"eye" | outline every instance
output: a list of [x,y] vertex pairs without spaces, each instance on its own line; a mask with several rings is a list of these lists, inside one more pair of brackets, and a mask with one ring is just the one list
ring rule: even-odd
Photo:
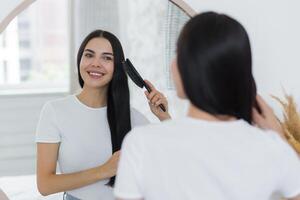
[[109,61],[113,60],[113,58],[109,56],[103,56],[103,58],[104,60]]
[[83,55],[88,58],[90,58],[94,56],[90,53],[87,53]]

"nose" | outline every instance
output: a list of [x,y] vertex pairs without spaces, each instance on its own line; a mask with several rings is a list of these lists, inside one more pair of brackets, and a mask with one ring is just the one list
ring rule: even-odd
[[92,61],[92,66],[95,67],[101,67],[101,63],[100,59],[96,58],[95,57]]

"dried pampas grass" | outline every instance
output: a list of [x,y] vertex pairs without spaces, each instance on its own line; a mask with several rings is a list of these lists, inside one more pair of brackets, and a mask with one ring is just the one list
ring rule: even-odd
[[283,109],[283,120],[279,120],[280,123],[284,131],[285,136],[287,140],[294,149],[300,154],[300,114],[297,110],[297,107],[293,97],[292,96],[285,93],[285,99],[283,100],[275,96],[271,96],[280,103]]

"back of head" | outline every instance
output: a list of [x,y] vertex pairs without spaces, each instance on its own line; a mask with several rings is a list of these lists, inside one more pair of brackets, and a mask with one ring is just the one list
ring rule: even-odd
[[252,119],[251,114],[252,107],[255,101],[256,92],[254,80],[252,74],[252,64],[251,51],[249,39],[246,31],[240,23],[228,16],[211,12],[207,12],[193,17],[184,27],[179,37],[177,45],[177,60],[179,72],[182,80],[185,93],[187,97],[194,106],[211,114],[216,115],[229,115],[241,118],[251,123]]

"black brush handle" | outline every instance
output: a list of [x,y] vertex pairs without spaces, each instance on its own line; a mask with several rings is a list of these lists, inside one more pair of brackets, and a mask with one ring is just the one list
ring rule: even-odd
[[[146,89],[149,93],[151,92],[151,88],[145,83],[144,85]],[[165,109],[164,105],[160,104],[159,106],[161,109],[162,110],[165,112],[166,112],[166,107]]]

